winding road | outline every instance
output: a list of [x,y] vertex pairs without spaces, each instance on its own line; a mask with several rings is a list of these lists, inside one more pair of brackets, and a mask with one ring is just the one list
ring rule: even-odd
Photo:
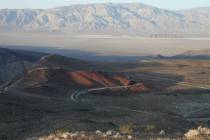
[[[79,101],[79,97],[93,91],[100,91],[108,89],[124,89],[122,88],[128,89],[130,87],[134,86],[138,86],[138,84],[134,84],[136,85],[122,86],[106,87],[98,88],[86,89],[82,90],[78,90],[72,93],[71,96],[71,100],[74,102],[78,103]],[[151,115],[155,114],[152,112],[148,112],[144,110],[137,110],[126,108],[124,108],[116,106],[109,106],[108,108],[112,109],[128,111],[138,113],[150,115]],[[201,118],[190,118],[189,116],[186,118],[187,120],[192,122],[193,121],[209,121],[210,118],[209,117]],[[191,84],[183,82],[183,83],[180,84],[187,85],[191,86]],[[183,117],[179,116],[173,116],[176,117],[183,119]],[[205,87],[198,87],[202,89],[208,89]],[[168,79],[163,79],[166,80],[172,80],[167,78]],[[170,114],[166,114],[165,113],[163,114],[168,115]],[[197,112],[196,110],[195,112]]]
[[[75,102],[79,102],[78,101],[79,96],[87,94],[89,92],[94,91],[98,91],[108,89],[118,89],[127,88],[138,85],[139,84],[133,84],[135,85],[123,86],[115,86],[109,87],[95,88],[82,90],[78,90],[74,92],[71,95],[70,93],[71,97],[71,100]],[[161,81],[162,80],[177,82],[176,80],[168,78],[156,77],[151,76],[143,74],[138,74],[138,76],[145,77],[155,80]],[[180,82],[179,84],[181,85],[190,86],[194,87],[194,85],[190,83],[186,82]],[[208,90],[206,89],[209,89],[209,86],[201,86],[197,88]]]
[[[71,100],[75,102],[78,102],[79,96],[87,94],[89,92],[95,91],[99,91],[109,89],[124,89],[122,88],[127,89],[130,87],[131,87],[135,85],[129,85],[131,86],[121,86],[107,87],[97,88],[87,89],[81,90],[77,90],[71,94]],[[134,84],[136,85],[135,86],[138,86],[138,84]]]

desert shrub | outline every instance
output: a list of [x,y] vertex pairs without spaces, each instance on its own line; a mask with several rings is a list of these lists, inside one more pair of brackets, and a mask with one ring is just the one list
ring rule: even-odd
[[68,132],[68,130],[64,128],[59,128],[61,129],[56,129],[54,132],[55,135],[59,135],[63,133]]
[[145,132],[149,132],[155,129],[157,127],[153,124],[147,124],[144,130]]
[[133,134],[135,127],[135,125],[131,123],[127,124],[124,124],[119,127],[119,131],[124,134]]
[[210,139],[210,129],[208,128],[203,127],[199,127],[196,129],[192,129],[190,130],[184,135],[187,140],[199,140]]

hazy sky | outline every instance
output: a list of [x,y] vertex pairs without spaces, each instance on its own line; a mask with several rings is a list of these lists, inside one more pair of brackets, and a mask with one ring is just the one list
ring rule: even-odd
[[210,0],[0,0],[0,9],[7,8],[49,8],[61,6],[66,6],[74,4],[78,4],[95,3],[102,3],[113,2],[120,3],[135,2],[139,2],[155,6],[162,8],[174,10],[190,8],[197,7],[210,7]]

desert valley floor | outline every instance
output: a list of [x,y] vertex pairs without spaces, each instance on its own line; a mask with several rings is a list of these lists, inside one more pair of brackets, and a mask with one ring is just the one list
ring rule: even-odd
[[[29,56],[35,58],[26,63],[25,59],[30,57],[24,53],[14,54],[10,58],[18,69],[19,61],[16,65],[17,58],[27,64],[24,74],[18,76],[1,85],[0,104],[0,139],[5,140],[20,140],[35,137],[41,137],[59,131],[65,131],[74,132],[78,131],[95,132],[96,130],[105,131],[110,130],[119,131],[128,126],[132,127],[132,132],[137,139],[141,137],[147,139],[157,134],[161,131],[172,138],[182,138],[184,133],[191,129],[199,127],[197,126],[209,127],[210,113],[210,76],[210,61],[206,60],[158,60],[128,63],[124,62],[119,63],[109,62],[100,63],[83,61],[84,60],[74,59],[57,55],[46,55],[44,54]],[[37,57],[41,59],[36,61]]]

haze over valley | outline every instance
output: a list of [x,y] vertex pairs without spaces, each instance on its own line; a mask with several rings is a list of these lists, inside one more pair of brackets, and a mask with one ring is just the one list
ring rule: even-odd
[[[178,10],[166,10],[168,6],[165,0],[152,1],[158,7],[162,5],[165,9],[139,3],[102,3],[102,1],[94,0],[99,4],[80,4],[91,2],[87,0],[82,2],[77,0],[78,5],[50,8],[46,8],[53,4],[63,5],[67,2],[74,3],[70,1],[44,1],[38,0],[34,3],[30,0],[25,1],[17,0],[21,5],[14,0],[0,1],[0,7],[6,7],[0,10],[0,140],[210,140],[210,134],[210,8],[206,7]],[[170,0],[170,7],[193,7],[195,0],[190,0],[190,2]],[[206,0],[199,0],[203,6],[207,6]],[[19,7],[33,7],[34,9],[29,8],[21,9]],[[38,9],[42,4],[45,9]],[[17,7],[17,9],[9,9],[8,7]],[[140,0],[145,3],[148,0]],[[182,6],[174,4],[184,4]]]
[[[164,55],[169,56],[176,55],[191,50],[201,50],[209,48],[210,22],[210,9],[207,7],[173,11],[174,10],[167,10],[139,3],[129,3],[125,4],[108,3],[106,4],[96,4],[76,5],[46,9],[4,9],[0,10],[0,45],[17,49],[24,46],[24,49],[29,49],[30,51],[32,47],[39,51],[38,47],[45,47],[59,50],[57,54],[72,56],[64,53],[59,53],[61,49],[65,50],[68,49],[93,53],[97,55],[124,56]],[[47,53],[54,53],[56,52],[48,49]]]
[[64,34],[66,35],[60,34],[52,34],[30,33],[0,33],[0,45],[5,48],[21,49],[26,50],[44,51],[48,53],[55,53],[67,56],[71,56],[71,50],[86,52],[86,55],[91,54],[102,56],[139,56],[152,55],[152,56],[160,54],[166,56],[171,56],[175,55],[191,50],[198,50],[209,49],[210,40],[207,38],[148,38],[142,37],[116,36],[98,35]]

